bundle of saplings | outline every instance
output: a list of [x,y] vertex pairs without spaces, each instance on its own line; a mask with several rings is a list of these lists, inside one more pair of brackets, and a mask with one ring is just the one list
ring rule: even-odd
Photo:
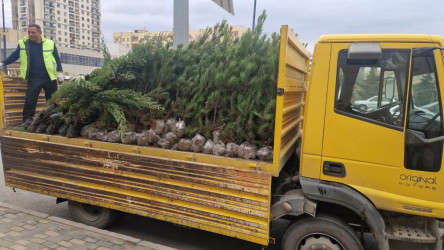
[[50,101],[47,109],[38,116],[39,121],[29,127],[29,131],[66,134],[70,137],[81,135],[90,139],[158,147],[249,159],[258,158],[271,161],[274,126],[276,85],[278,62],[279,36],[272,34],[270,38],[261,33],[266,16],[264,12],[259,18],[256,28],[248,31],[240,38],[232,35],[230,26],[224,21],[205,31],[198,40],[192,42],[186,47],[173,48],[169,38],[161,37],[151,38],[133,49],[128,55],[115,59],[106,60],[103,67],[84,77],[78,77],[67,84],[63,84]]

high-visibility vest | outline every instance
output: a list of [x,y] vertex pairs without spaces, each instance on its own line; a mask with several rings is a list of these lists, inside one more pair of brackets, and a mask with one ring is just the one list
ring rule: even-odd
[[[52,81],[57,79],[57,72],[56,61],[53,55],[54,47],[54,43],[51,39],[47,39],[42,36],[42,41],[43,57],[45,66],[49,76]],[[21,64],[20,69],[21,77],[26,80],[27,75],[28,71],[28,66],[30,62],[30,58],[26,52],[30,50],[29,45],[29,36],[27,36],[20,40],[19,39],[20,53],[20,58]]]

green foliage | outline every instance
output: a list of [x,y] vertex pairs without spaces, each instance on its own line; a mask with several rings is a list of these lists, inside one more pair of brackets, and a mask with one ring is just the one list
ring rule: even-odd
[[103,35],[101,41],[101,42],[103,58],[104,58],[104,64],[107,64],[111,59],[111,55],[107,46],[106,45],[105,39]]
[[229,25],[224,21],[205,31],[198,40],[192,42],[186,47],[173,48],[168,37],[163,36],[147,39],[125,56],[107,61],[103,68],[93,72],[85,78],[78,78],[71,83],[62,87],[52,100],[60,105],[58,109],[66,111],[68,115],[76,117],[76,121],[89,120],[106,127],[118,126],[119,130],[123,131],[126,122],[138,120],[133,115],[146,113],[149,119],[166,119],[174,117],[184,120],[187,126],[188,137],[200,132],[208,139],[214,130],[220,130],[224,140],[240,142],[249,141],[256,144],[267,145],[272,144],[273,136],[277,71],[278,65],[279,35],[273,34],[268,37],[262,33],[266,16],[265,11],[259,18],[255,30],[249,30],[240,38],[233,36]]
[[[163,110],[163,108],[150,98],[142,93],[129,89],[116,89],[118,88],[107,89],[97,83],[97,81],[87,81],[84,76],[79,76],[67,84],[63,84],[50,101],[50,103],[57,103],[58,105],[56,112],[62,111],[67,116],[72,117],[73,122],[79,124],[87,124],[97,122],[98,127],[107,128],[117,127],[122,136],[126,130],[127,122],[127,114],[137,110],[148,112],[152,110]],[[113,126],[114,121],[118,126]]]

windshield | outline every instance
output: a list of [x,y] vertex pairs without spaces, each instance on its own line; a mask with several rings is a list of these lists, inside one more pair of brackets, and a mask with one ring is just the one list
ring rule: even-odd
[[[439,90],[439,86],[436,72],[435,61],[432,51],[427,52],[420,55],[413,56],[411,77],[410,100],[409,102],[407,128],[423,133],[426,139],[435,138],[443,135],[442,114]],[[441,161],[443,149],[443,141],[439,141],[421,146],[409,145],[405,145],[405,167],[408,169],[435,172],[439,171],[441,167]]]
[[411,98],[410,103],[408,128],[428,133],[437,132],[441,130],[439,124],[441,120],[441,112],[439,100],[439,92],[435,73],[433,65],[433,57],[429,56],[421,56],[417,57],[414,57],[411,84]]

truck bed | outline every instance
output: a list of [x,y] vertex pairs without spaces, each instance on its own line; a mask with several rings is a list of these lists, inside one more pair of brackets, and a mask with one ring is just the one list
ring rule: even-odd
[[62,198],[91,204],[150,217],[183,225],[202,229],[264,244],[268,241],[268,229],[271,176],[269,172],[200,163],[127,153],[119,151],[97,149],[50,142],[5,136],[1,138],[2,155],[5,172],[5,183],[9,186]]
[[[71,139],[56,135],[38,134],[9,130],[21,123],[21,112],[24,101],[25,82],[15,78],[4,77],[0,83],[0,96],[3,101],[0,106],[2,118],[0,125],[1,148],[6,185],[30,191],[141,215],[238,238],[268,246],[270,221],[271,185],[272,176],[277,176],[292,153],[301,134],[305,87],[307,78],[309,54],[288,27],[284,26],[281,31],[281,41],[279,71],[273,162],[224,157],[188,152],[184,152],[132,145],[116,144],[79,138]],[[43,108],[42,100],[38,108]]]

